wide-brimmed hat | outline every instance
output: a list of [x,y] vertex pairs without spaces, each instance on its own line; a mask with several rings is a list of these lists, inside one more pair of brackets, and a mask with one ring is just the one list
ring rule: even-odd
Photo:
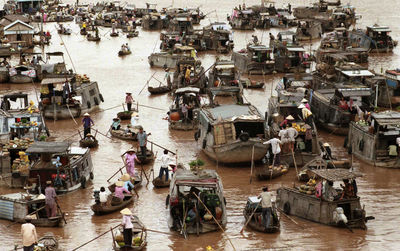
[[124,182],[122,181],[118,181],[114,184],[118,187],[120,187],[124,186]]
[[47,182],[46,180],[46,184],[52,184],[52,181],[48,180]]
[[85,135],[88,137],[93,136],[89,133]]
[[132,94],[132,92],[128,92],[127,90],[126,94]]
[[313,128],[309,125],[307,124],[303,127],[306,129],[311,129]]
[[288,120],[294,120],[293,116],[290,115],[285,118]]
[[135,152],[137,151],[133,148],[128,149],[125,153],[131,152]]
[[120,213],[124,215],[132,215],[132,213],[130,209],[126,208],[120,211]]
[[330,147],[329,142],[328,144],[327,142],[322,145],[325,147]]
[[41,195],[38,195],[36,199],[41,200],[46,198],[47,197],[43,194],[39,194]]
[[90,116],[90,114],[89,113],[85,113],[84,116]]
[[301,103],[308,103],[308,100],[304,98],[301,100]]
[[303,103],[299,105],[298,108],[300,109],[305,108],[305,105]]
[[140,125],[136,127],[140,130],[143,130],[143,127]]
[[129,181],[131,177],[129,174],[125,174],[123,175],[122,175],[120,179],[123,181]]

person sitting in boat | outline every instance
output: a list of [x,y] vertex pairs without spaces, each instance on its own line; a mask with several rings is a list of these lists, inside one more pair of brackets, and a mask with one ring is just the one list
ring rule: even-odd
[[112,130],[119,130],[121,127],[120,122],[122,121],[118,118],[113,118],[113,121],[111,126]]
[[131,179],[133,179],[133,180],[135,179],[128,174],[123,174],[125,175],[122,175],[120,179],[124,182],[124,188],[128,190],[128,191],[132,191],[134,188],[134,184],[132,184]]
[[326,142],[322,145],[321,150],[321,157],[325,160],[331,160],[333,159],[332,154],[331,147],[330,149],[330,144]]
[[169,172],[168,167],[171,161],[172,161],[169,155],[168,154],[168,150],[165,149],[162,156],[159,159],[159,160],[161,163],[161,165],[159,173],[159,179],[161,180],[165,172],[166,177],[165,180],[167,182],[169,178]]
[[99,197],[99,201],[101,204],[105,204],[107,201],[109,195],[106,191],[104,187],[101,187],[100,190]]
[[342,184],[340,185],[342,188],[343,189],[342,194],[340,198],[341,200],[343,199],[347,199],[354,198],[355,196],[354,188],[353,184],[350,184],[348,179],[344,179],[343,181],[344,183],[344,187]]
[[306,107],[303,103],[299,105],[298,108],[301,109],[303,120],[312,127],[313,127],[313,116],[312,112],[308,109]]
[[[284,127],[282,126],[287,125],[290,123],[293,123],[294,121],[294,119],[292,115],[287,116],[282,122],[281,121],[280,127]],[[279,117],[279,114],[278,115]]]
[[304,98],[301,100],[302,105],[303,103],[305,107],[309,110],[311,110],[309,103],[308,105],[308,100]]
[[262,188],[262,190],[263,192],[257,197],[262,200],[259,202],[261,203],[262,211],[263,225],[267,228],[269,228],[272,214],[272,194],[268,191],[268,187],[266,186]]
[[125,198],[125,196],[124,192],[127,194],[129,194],[129,192],[124,186],[124,182],[122,181],[117,181],[115,184],[115,189],[114,194],[112,200],[112,205],[117,205],[121,203]]
[[197,214],[196,215],[196,210],[194,205],[192,205],[191,209],[188,211],[186,219],[185,219],[187,223],[193,222],[196,218]]
[[123,215],[122,223],[121,224],[123,228],[123,234],[125,246],[130,247],[132,246],[132,232],[133,226],[132,221],[133,217],[132,216],[132,212],[127,208],[124,209],[119,212]]
[[95,140],[94,136],[89,133],[90,134],[87,134],[85,138],[84,139],[84,140],[89,141],[95,141]]
[[325,180],[322,187],[322,191],[323,199],[327,201],[333,201],[338,199],[339,198],[340,198],[335,188],[333,188],[333,182],[331,181]]

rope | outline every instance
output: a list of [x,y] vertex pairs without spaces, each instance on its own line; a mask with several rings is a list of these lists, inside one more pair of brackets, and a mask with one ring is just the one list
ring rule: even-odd
[[61,35],[57,33],[59,36],[62,42],[65,49],[70,60],[73,67],[75,73],[76,73],[76,69],[71,57],[69,52],[63,40]]
[[68,104],[66,104],[67,107],[70,115],[76,125],[78,126],[78,124],[75,119],[74,116],[73,116]]

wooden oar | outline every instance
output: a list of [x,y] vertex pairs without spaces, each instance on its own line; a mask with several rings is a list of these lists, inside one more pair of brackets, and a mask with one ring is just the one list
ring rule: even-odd
[[150,81],[156,73],[155,71],[151,76],[146,82],[146,83],[138,94],[139,95],[140,95],[142,91],[143,91],[146,86],[148,86],[148,85]]
[[257,203],[255,208],[249,218],[245,224],[242,228],[240,232],[242,234],[245,228],[251,220],[259,205],[261,201]]
[[118,169],[107,181],[108,183],[110,179],[111,180],[117,173],[121,172],[122,175],[122,171],[121,170],[126,167],[126,163],[125,165]]
[[300,225],[292,218],[284,212],[283,213],[283,209],[282,211],[279,207],[276,207],[280,213],[284,214],[286,217],[294,223],[302,228],[304,228]]
[[254,144],[252,148],[251,163],[251,172],[250,181],[250,185],[252,182],[253,175],[254,161]]
[[291,147],[291,152],[295,167],[297,178],[298,176],[298,180],[300,180],[299,173],[298,174],[297,164],[295,158],[293,149]]
[[146,231],[158,233],[170,235],[176,235],[174,233],[170,233],[157,230],[156,230],[145,228],[144,230]]
[[114,229],[120,226],[120,224],[118,224],[118,225],[111,228],[105,232],[90,240],[81,245],[76,248],[75,248],[71,251],[75,251],[92,242],[103,236]]
[[98,129],[92,128],[94,129],[101,135],[109,139],[113,140],[114,139],[110,137],[105,134],[101,133]]
[[65,218],[64,213],[62,211],[60,206],[59,205],[57,200],[55,200],[57,207],[60,212],[65,224],[67,224],[67,222]]
[[174,155],[176,155],[176,153],[160,145],[158,145],[158,144],[153,142],[149,140],[147,140],[148,142],[164,150],[166,150]]

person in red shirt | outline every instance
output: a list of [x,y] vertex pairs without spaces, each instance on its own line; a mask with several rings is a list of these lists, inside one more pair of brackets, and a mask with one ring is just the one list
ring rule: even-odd
[[349,108],[348,104],[347,103],[344,99],[343,97],[339,102],[339,108],[341,108],[343,110],[348,110]]

